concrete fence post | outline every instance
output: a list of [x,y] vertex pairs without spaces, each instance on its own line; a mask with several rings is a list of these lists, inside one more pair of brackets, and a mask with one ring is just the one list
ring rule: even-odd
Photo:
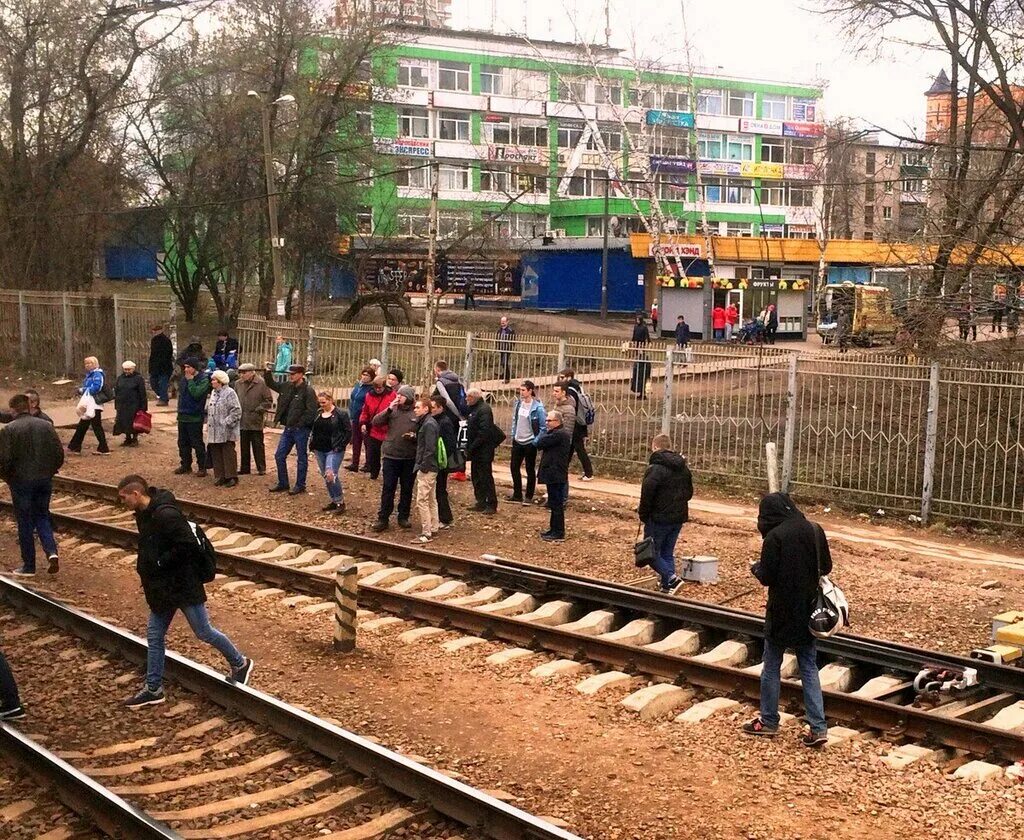
[[306,351],[306,360],[305,364],[308,372],[315,373],[314,365],[315,361],[315,326],[311,323],[308,328],[307,344]]
[[558,353],[556,373],[560,373],[567,365],[567,341],[564,339],[560,339],[558,346]]
[[381,340],[381,346],[379,358],[381,362],[381,373],[385,376],[389,367],[388,357],[390,334],[390,326],[384,325]]
[[355,649],[356,637],[356,619],[358,586],[356,568],[354,564],[336,570],[334,638],[333,643],[334,649],[343,653],[350,653]]
[[661,433],[671,435],[671,419],[673,415],[674,369],[674,348],[670,345],[665,352],[664,385],[664,392]]
[[74,334],[71,307],[68,293],[62,293],[62,308],[65,376],[71,376],[74,370],[74,363],[73,346]]
[[474,334],[468,331],[466,338],[463,374],[464,387],[468,390],[471,386],[473,370],[473,364],[474,348],[473,344]]
[[169,332],[169,336],[171,341],[173,358],[177,358],[178,352],[177,329],[176,317],[177,311],[177,299],[172,295],[169,304],[168,318]]
[[27,363],[28,355],[28,311],[24,296],[24,292],[18,291],[19,321],[19,343],[20,355],[22,363]]
[[934,488],[934,476],[937,441],[939,398],[939,383],[940,367],[936,361],[930,368],[925,446],[923,470],[921,509],[920,515],[923,523],[928,524],[930,515]]
[[783,448],[781,486],[782,492],[789,492],[792,479],[797,413],[797,385],[798,357],[796,353],[791,353],[789,363],[787,394],[787,404]]
[[115,371],[120,372],[125,359],[124,344],[124,334],[122,320],[122,313],[120,303],[120,296],[116,294],[113,297],[113,308],[115,351],[115,360],[116,364]]

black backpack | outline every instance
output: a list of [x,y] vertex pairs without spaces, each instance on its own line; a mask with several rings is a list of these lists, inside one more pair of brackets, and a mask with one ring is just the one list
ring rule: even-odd
[[195,537],[198,545],[198,549],[193,560],[197,574],[204,584],[213,581],[217,572],[216,565],[216,552],[211,542],[200,525],[190,520],[186,520]]

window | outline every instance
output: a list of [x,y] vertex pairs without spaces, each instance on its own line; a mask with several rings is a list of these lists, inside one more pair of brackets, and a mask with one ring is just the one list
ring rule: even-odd
[[534,146],[544,148],[548,147],[548,132],[546,122],[525,122],[513,123],[513,142],[519,146]]
[[438,235],[443,238],[451,238],[463,235],[468,233],[472,226],[472,218],[468,213],[455,211],[441,211],[438,215]]
[[734,179],[727,179],[725,191],[725,203],[730,204],[748,204],[752,202],[752,189],[750,181]]
[[426,138],[430,136],[428,113],[422,109],[412,109],[406,108],[399,111],[399,136],[405,138]]
[[544,72],[514,68],[503,68],[503,79],[504,95],[530,99],[541,98],[545,100],[548,98],[550,82],[548,74]]
[[775,182],[768,182],[762,181],[759,199],[761,205],[783,206],[785,203],[785,188],[783,184]]
[[754,140],[752,136],[748,135],[729,135],[727,141],[727,159],[732,160],[744,160],[748,161],[753,160],[754,144]]
[[363,235],[370,235],[373,231],[373,218],[372,209],[368,207],[361,207],[357,209],[355,220],[356,224],[356,232]]
[[542,195],[547,193],[547,176],[543,174],[532,173],[515,169],[513,172],[513,187],[516,194],[527,194]]
[[744,117],[753,117],[754,113],[754,93],[746,91],[730,91],[728,95],[728,113],[731,116]]
[[[621,131],[600,127],[601,140],[603,140],[605,147],[608,151],[621,151],[622,147],[622,136]],[[592,135],[588,143],[587,148],[593,150],[599,150],[596,138]]]
[[603,236],[603,229],[604,217],[600,216],[596,217],[587,217],[587,236],[592,237]]
[[799,239],[811,239],[815,237],[815,231],[811,226],[803,225],[786,225],[786,234],[788,238]]
[[763,95],[762,100],[762,115],[764,119],[786,120],[786,98],[782,96]]
[[427,211],[409,210],[404,211],[399,211],[396,215],[396,223],[395,236],[427,236],[429,229],[429,217]]
[[703,91],[697,94],[697,110],[699,113],[712,115],[721,115],[723,111],[723,95],[721,91]]
[[689,93],[685,91],[675,90],[664,90],[662,93],[661,104],[662,110],[685,112],[689,111]]
[[876,186],[874,182],[869,182],[865,184],[865,203],[870,203],[874,202],[875,198],[875,188]]
[[355,116],[356,132],[365,137],[372,137],[372,112],[365,110],[358,110]]
[[789,200],[789,205],[796,207],[809,207],[813,205],[813,187],[805,185],[792,184],[788,186]]
[[892,167],[895,162],[895,153],[887,153],[884,158],[884,166],[888,167]]
[[925,155],[921,152],[904,152],[902,158],[903,165],[908,166],[921,166],[926,165]]
[[784,226],[776,224],[767,224],[761,226],[761,231],[762,235],[768,238],[784,238]]
[[712,133],[698,132],[697,139],[697,149],[698,157],[702,159],[718,160],[723,158],[723,135],[716,133]]
[[557,89],[557,97],[559,101],[585,103],[589,102],[588,85],[585,80],[568,80],[566,81],[559,81]]
[[430,88],[429,72],[427,67],[423,65],[408,61],[400,61],[398,67],[398,86],[402,87],[423,88]]
[[438,169],[438,188],[441,190],[464,191],[470,190],[471,186],[471,171],[468,166],[459,166],[447,164],[441,164]]
[[424,166],[422,160],[400,159],[395,172],[395,186],[424,189],[430,189],[430,166]]
[[866,152],[865,169],[866,174],[871,175],[875,174],[876,170],[876,152]]
[[919,193],[923,192],[923,185],[924,183],[922,179],[905,179],[902,183],[902,191],[906,193]]
[[707,177],[702,179],[702,184],[701,189],[703,193],[704,200],[709,203],[722,203],[722,179],[715,177]]
[[559,148],[568,149],[575,148],[581,140],[584,129],[583,124],[573,123],[559,123],[557,131],[557,143]]
[[691,153],[690,132],[685,129],[678,129],[660,126],[655,126],[653,133],[651,148],[653,154],[666,156],[689,157]]
[[470,88],[470,65],[466,63],[443,61],[439,63],[438,78],[438,86],[440,90],[469,92]]
[[873,240],[873,232],[869,230],[866,230],[863,235],[864,240],[871,241]]
[[804,98],[794,97],[792,103],[792,120],[799,122],[816,122],[816,100]]
[[520,238],[535,238],[543,235],[548,228],[548,217],[544,215],[520,213],[508,214],[511,222],[511,235]]
[[468,112],[448,111],[439,111],[438,116],[438,139],[469,142],[470,138],[470,117]]
[[604,177],[598,170],[577,170],[576,174],[570,178],[569,189],[569,195],[589,197],[599,195],[603,189],[604,183]]
[[874,224],[874,206],[864,207],[864,222],[865,228],[871,228]]
[[785,143],[780,139],[774,139],[770,140],[766,138],[762,142],[762,161],[780,163],[784,163],[785,159]]
[[734,237],[748,237],[752,236],[752,223],[740,223],[730,222],[726,224],[726,231],[724,235]]
[[595,82],[595,102],[598,104],[609,104],[620,105],[622,101],[622,91],[620,83],[603,80],[599,80]]
[[629,101],[631,105],[646,108],[654,108],[656,100],[656,91],[652,88],[645,88],[641,89],[630,89],[629,94]]
[[483,169],[481,172],[480,191],[509,193],[512,180],[512,174],[511,170],[490,169]]
[[791,142],[789,152],[788,163],[804,165],[813,165],[814,161],[814,147],[796,142]]
[[662,174],[656,176],[656,184],[659,198],[668,201],[684,201],[688,199],[689,177],[684,174]]
[[506,92],[503,82],[503,68],[491,65],[482,65],[480,73],[481,86],[480,84],[481,93],[496,95],[504,95]]
[[891,220],[893,217],[892,207],[882,207],[882,218],[885,220]]
[[884,181],[884,192],[887,194],[892,194],[894,185],[892,181]]
[[483,122],[483,133],[485,142],[496,144],[510,144],[512,141],[512,129],[510,120],[506,119],[499,122]]

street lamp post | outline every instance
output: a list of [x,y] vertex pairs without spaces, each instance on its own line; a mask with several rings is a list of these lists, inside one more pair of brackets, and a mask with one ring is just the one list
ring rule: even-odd
[[272,297],[275,302],[281,299],[283,292],[283,275],[280,250],[283,245],[279,235],[278,218],[278,200],[271,145],[271,107],[296,101],[291,94],[282,95],[268,105],[260,93],[251,89],[246,95],[259,99],[261,110],[262,136],[267,197],[273,289]]

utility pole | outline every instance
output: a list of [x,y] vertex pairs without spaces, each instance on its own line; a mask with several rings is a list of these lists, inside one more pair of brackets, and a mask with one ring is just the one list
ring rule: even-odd
[[426,303],[424,337],[424,375],[425,393],[430,390],[433,368],[432,334],[434,325],[434,291],[436,275],[437,242],[438,230],[438,209],[439,167],[436,158],[432,158],[430,166],[431,188],[428,227],[428,256],[426,276]]
[[607,319],[608,309],[608,251],[609,229],[609,201],[610,175],[606,174],[604,182],[603,234],[601,278],[601,293],[600,316],[602,320]]

